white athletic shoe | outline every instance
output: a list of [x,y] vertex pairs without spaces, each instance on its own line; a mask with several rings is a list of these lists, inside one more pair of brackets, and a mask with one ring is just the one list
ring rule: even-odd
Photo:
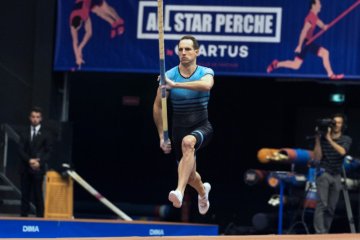
[[170,192],[168,197],[169,201],[171,201],[172,202],[174,207],[179,208],[183,205],[182,204],[183,197],[180,191],[176,190]]
[[205,215],[207,212],[210,206],[209,199],[209,193],[211,189],[211,185],[207,182],[203,184],[203,185],[205,189],[205,196],[201,197],[198,194],[198,206],[200,214]]

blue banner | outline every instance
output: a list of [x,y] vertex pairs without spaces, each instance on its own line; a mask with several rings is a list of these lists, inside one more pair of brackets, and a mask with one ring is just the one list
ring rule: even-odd
[[192,236],[197,235],[210,236],[214,236],[218,235],[218,225],[202,224],[168,223],[137,221],[132,222],[112,220],[103,220],[101,221],[85,219],[81,220],[57,220],[26,218],[10,219],[2,218],[0,221],[0,238],[31,238],[35,239],[44,238],[82,238],[87,237],[98,238],[111,237],[125,237],[138,236],[151,237],[176,236]]
[[[198,64],[213,68],[216,75],[230,75],[299,78],[320,78],[338,81],[343,79],[348,80],[360,79],[360,0],[301,0],[297,1],[289,0],[191,0],[164,0],[165,61],[167,70],[178,64],[177,49],[178,40],[184,35],[194,35],[200,42]],[[157,20],[157,1],[149,0],[59,0],[54,68],[58,71],[101,71],[159,73],[159,50]]]

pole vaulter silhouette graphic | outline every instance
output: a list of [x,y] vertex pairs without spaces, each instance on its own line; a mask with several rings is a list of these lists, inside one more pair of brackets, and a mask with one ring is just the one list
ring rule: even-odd
[[[329,50],[318,44],[314,42],[317,39],[348,14],[360,5],[360,0],[356,0],[352,5],[337,17],[333,21],[327,25],[322,22],[318,15],[321,10],[322,5],[320,0],[310,0],[310,10],[306,18],[305,17],[304,25],[300,34],[298,44],[295,50],[296,55],[293,60],[280,61],[275,58],[267,68],[267,73],[270,73],[276,69],[281,68],[287,68],[291,69],[296,70],[300,69],[305,57],[309,52],[321,58],[328,77],[332,80],[338,80],[344,78],[344,74],[335,74],[331,66],[330,59],[330,55]],[[317,27],[321,28],[321,31],[314,35],[315,28]]]
[[[85,63],[82,53],[83,49],[90,39],[93,34],[92,24],[91,19],[91,13],[95,14],[102,19],[110,24],[111,28],[110,34],[110,38],[114,38],[123,34],[125,30],[124,24],[124,20],[119,16],[115,9],[106,2],[106,0],[75,0],[74,6],[69,18],[70,25],[70,29],[72,40],[72,44],[75,57],[75,62],[79,71],[81,69],[81,65]],[[84,34],[80,40],[79,32],[81,28],[84,28]]]

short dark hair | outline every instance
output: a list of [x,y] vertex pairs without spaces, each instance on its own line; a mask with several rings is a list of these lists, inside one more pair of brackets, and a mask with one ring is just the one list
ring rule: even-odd
[[312,7],[315,3],[316,5],[316,0],[310,0],[309,9],[311,10]]
[[335,112],[332,116],[332,118],[339,117],[340,117],[344,120],[346,120],[346,117],[344,113],[338,112],[336,114]]
[[41,107],[37,106],[33,106],[30,111],[30,115],[32,112],[40,113],[42,116],[43,112],[43,111]]
[[194,36],[188,35],[186,35],[182,37],[179,41],[180,44],[180,41],[187,39],[192,40],[194,49],[196,50],[200,48],[198,47],[200,47],[198,42]]

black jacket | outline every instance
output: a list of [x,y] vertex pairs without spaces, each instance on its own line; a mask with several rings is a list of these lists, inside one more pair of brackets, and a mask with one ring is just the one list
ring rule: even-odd
[[[19,149],[19,153],[21,161],[21,165],[20,170],[21,172],[26,171],[34,173],[44,174],[46,170],[46,166],[52,152],[53,146],[51,132],[42,126],[41,127],[37,134],[31,142],[30,127],[26,127],[20,134]],[[32,158],[40,158],[40,170],[38,171],[32,170],[28,161]]]

